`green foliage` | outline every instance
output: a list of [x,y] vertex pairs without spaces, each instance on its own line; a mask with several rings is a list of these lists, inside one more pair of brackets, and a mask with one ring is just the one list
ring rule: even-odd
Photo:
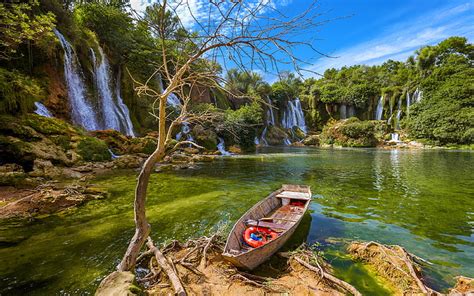
[[236,110],[226,110],[224,114],[224,120],[220,129],[224,130],[230,133],[231,137],[234,142],[239,144],[243,151],[247,151],[255,149],[254,139],[256,136],[257,129],[262,121],[262,108],[256,101],[254,103],[242,106],[242,107]]
[[362,121],[354,117],[350,118],[350,119],[338,121],[330,121],[323,129],[321,136],[321,141],[326,144],[333,144],[345,147],[375,147],[379,141],[377,134],[385,128],[385,123],[376,121]]
[[12,3],[4,2],[0,3],[0,26],[2,29],[0,35],[0,59],[4,59],[9,60],[15,55],[19,46],[24,43],[31,42],[47,38],[53,38],[52,30],[55,21],[55,17],[51,12],[45,13],[35,13],[35,8],[39,7],[39,2],[37,0],[33,0],[26,3]]
[[296,77],[293,73],[285,72],[280,73],[280,79],[272,85],[272,99],[280,103],[279,105],[285,104],[289,100],[295,99],[295,98],[299,97],[300,92],[300,88],[303,84],[300,78]]
[[41,88],[36,80],[32,78],[22,74],[16,70],[10,71],[0,67],[0,113],[19,114],[30,112],[34,109],[34,102],[42,100],[45,95],[45,91]]
[[91,137],[84,137],[78,144],[77,148],[80,155],[84,161],[103,161],[110,160],[111,156],[107,146],[105,142],[99,139]]

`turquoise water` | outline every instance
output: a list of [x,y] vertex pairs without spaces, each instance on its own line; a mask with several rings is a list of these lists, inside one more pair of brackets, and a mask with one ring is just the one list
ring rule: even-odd
[[[409,251],[433,262],[424,269],[433,288],[444,289],[453,283],[453,276],[462,275],[474,277],[474,202],[473,153],[460,151],[348,149],[340,150],[301,148],[267,148],[257,154],[223,158],[213,163],[200,164],[194,169],[153,174],[147,206],[154,241],[163,242],[175,238],[182,240],[213,232],[220,224],[234,222],[253,204],[284,183],[298,183],[311,185],[313,194],[310,214],[295,235],[310,243],[320,242],[335,266],[337,273],[368,294],[380,294],[380,288],[367,277],[361,277],[364,269],[343,256],[343,248],[337,241],[346,240],[376,240],[383,243],[400,244]],[[111,195],[109,199],[91,202],[80,208],[46,218],[25,222],[4,222],[0,224],[0,295],[27,293],[38,295],[77,295],[92,294],[101,279],[117,265],[134,231],[132,205],[136,172],[124,171],[97,179],[95,184],[109,189]],[[342,255],[334,257],[335,252]]]

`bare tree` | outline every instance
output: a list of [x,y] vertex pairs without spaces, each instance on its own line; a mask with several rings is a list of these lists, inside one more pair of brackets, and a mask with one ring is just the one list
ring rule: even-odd
[[[196,145],[187,141],[178,142],[175,146],[169,147],[172,140],[173,131],[184,122],[208,121],[212,115],[205,110],[198,113],[190,112],[189,107],[191,89],[197,87],[218,88],[225,91],[223,78],[219,74],[219,63],[225,68],[231,67],[246,71],[254,69],[260,69],[267,72],[278,71],[278,66],[284,64],[291,65],[299,73],[305,63],[296,53],[303,45],[311,48],[315,53],[319,53],[313,46],[313,41],[309,37],[313,37],[317,27],[327,21],[321,20],[315,2],[297,16],[289,17],[276,9],[276,5],[269,0],[257,1],[225,1],[211,0],[196,13],[191,1],[184,0],[170,1],[164,0],[159,2],[160,10],[158,15],[154,15],[154,22],[149,24],[159,40],[162,58],[156,71],[146,82],[138,83],[137,93],[154,97],[157,106],[155,115],[158,120],[158,138],[156,150],[146,159],[139,175],[135,193],[134,209],[136,229],[135,233],[121,262],[118,267],[118,271],[130,271],[134,269],[137,258],[149,235],[151,228],[147,220],[145,207],[147,191],[150,176],[156,163],[164,158],[166,154],[186,144]],[[178,19],[181,34],[173,37],[182,40],[170,51],[169,13],[176,16],[185,13],[192,18],[197,32],[186,33],[184,24]],[[176,118],[170,119],[170,114],[166,111],[167,99],[172,94],[177,94],[182,102]],[[163,89],[154,89],[151,82],[157,74],[161,75],[167,86]]]

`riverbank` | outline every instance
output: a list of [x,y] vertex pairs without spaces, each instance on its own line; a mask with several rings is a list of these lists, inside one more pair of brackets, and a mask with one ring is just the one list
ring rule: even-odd
[[[271,262],[263,263],[257,272],[239,270],[223,259],[224,238],[218,232],[211,236],[190,240],[183,244],[178,241],[173,241],[160,249],[155,246],[152,239],[148,237],[147,248],[138,258],[137,275],[130,272],[113,272],[102,281],[96,292],[96,296],[125,295],[137,295],[144,292],[149,295],[251,295],[285,294],[290,295],[363,295],[358,289],[341,279],[334,276],[334,269],[324,258],[324,253],[316,246],[311,247],[304,244],[293,250],[278,253]],[[353,259],[363,262],[370,269],[374,270],[374,278],[381,283],[384,289],[392,295],[442,295],[426,285],[421,265],[430,262],[411,254],[399,246],[388,246],[373,242],[352,242],[347,244],[347,248]],[[474,294],[474,279],[461,276],[457,278],[456,285],[445,294],[453,296]]]

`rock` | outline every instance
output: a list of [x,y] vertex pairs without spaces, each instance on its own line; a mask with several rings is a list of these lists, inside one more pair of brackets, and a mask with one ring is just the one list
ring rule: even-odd
[[298,141],[296,142],[291,143],[291,146],[300,147],[306,146],[301,142]]
[[173,165],[171,164],[158,164],[156,168],[155,169],[156,172],[160,172],[172,170],[173,169]]
[[209,150],[212,150],[216,148],[218,141],[218,139],[216,133],[211,129],[207,129],[203,127],[204,126],[198,124],[194,126],[191,133],[197,144]]
[[176,154],[171,155],[171,162],[174,163],[185,163],[190,162],[192,161],[192,157],[184,154],[174,153]]
[[191,147],[187,147],[182,150],[187,154],[197,154],[199,153],[199,149]]
[[238,146],[237,145],[233,145],[228,148],[228,152],[232,153],[233,154],[240,154],[242,153],[242,149]]
[[282,129],[276,126],[269,126],[267,129],[266,139],[269,145],[281,145],[283,144],[285,139],[289,138],[288,134]]
[[194,155],[193,158],[194,161],[199,162],[211,162],[215,160],[216,158],[216,156],[214,155]]
[[121,169],[132,168],[139,168],[142,164],[144,162],[144,158],[141,157],[136,155],[122,155],[113,161],[113,167]]
[[457,281],[454,288],[450,289],[448,296],[457,296],[470,295],[474,295],[474,279],[472,278],[461,276],[459,276],[455,278]]
[[23,169],[20,165],[14,164],[5,164],[7,165],[0,166],[0,185],[15,185],[23,182],[27,176]]
[[123,272],[115,271],[102,280],[95,294],[97,296],[127,296],[138,295],[141,291],[134,283],[135,279],[135,275],[130,272]]
[[303,144],[307,146],[319,146],[320,144],[320,135],[310,135],[303,140]]
[[54,166],[53,165],[50,160],[34,159],[33,171],[29,172],[28,175],[32,177],[42,177],[46,178],[51,179],[58,177],[61,175],[62,171],[61,169]]

